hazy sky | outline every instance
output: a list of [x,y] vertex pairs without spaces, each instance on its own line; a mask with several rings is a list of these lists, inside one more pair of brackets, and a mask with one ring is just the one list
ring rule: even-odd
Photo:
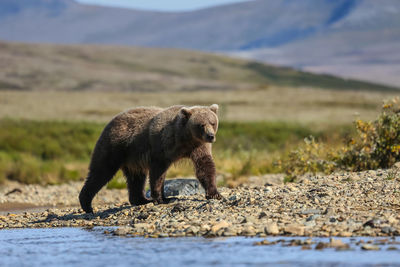
[[168,11],[182,11],[191,10],[213,6],[218,5],[231,3],[242,2],[247,0],[75,0],[82,3],[97,4],[110,6],[127,7],[139,9],[155,10]]

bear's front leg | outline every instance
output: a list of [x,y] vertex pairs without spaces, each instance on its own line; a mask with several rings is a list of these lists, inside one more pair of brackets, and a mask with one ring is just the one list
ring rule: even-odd
[[216,169],[215,164],[211,155],[209,154],[200,154],[195,153],[191,157],[195,167],[196,176],[202,185],[206,192],[206,199],[221,199],[223,198],[218,191],[216,185]]
[[164,182],[166,175],[167,170],[169,165],[162,162],[152,161],[150,171],[149,173],[150,181],[151,196],[153,201],[157,204],[162,204],[167,202],[164,196]]

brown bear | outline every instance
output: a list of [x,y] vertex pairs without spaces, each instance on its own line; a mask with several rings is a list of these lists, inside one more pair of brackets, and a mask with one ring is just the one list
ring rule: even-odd
[[164,195],[164,182],[167,170],[173,163],[182,158],[190,158],[194,164],[196,176],[205,190],[207,199],[222,199],[216,188],[216,170],[211,151],[212,144],[216,139],[216,133],[218,128],[217,103],[208,107],[202,106],[187,107],[183,106],[174,106],[164,109],[156,107],[142,107],[131,109],[117,115],[105,127],[94,149],[90,163],[88,176],[80,193],[79,198],[82,209],[89,214],[93,212],[91,204],[92,200],[99,190],[111,180],[117,171],[121,168],[126,178],[129,195],[129,200],[132,205],[138,205],[145,204],[151,201],[146,198],[144,190],[147,174],[149,174],[152,201],[156,203],[163,203],[167,201]]

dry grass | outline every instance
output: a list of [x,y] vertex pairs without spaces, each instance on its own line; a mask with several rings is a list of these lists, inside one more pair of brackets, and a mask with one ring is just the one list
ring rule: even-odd
[[8,117],[41,120],[76,120],[106,122],[116,114],[131,107],[152,105],[165,107],[176,104],[199,105],[208,105],[217,102],[220,106],[220,116],[222,120],[231,121],[284,121],[316,125],[320,127],[350,123],[356,119],[358,114],[365,120],[373,119],[379,113],[379,107],[383,101],[399,95],[400,93],[322,90],[306,88],[272,87],[266,89],[230,91],[172,92],[145,93],[137,92],[128,93],[124,92],[48,92],[0,91],[0,118]]

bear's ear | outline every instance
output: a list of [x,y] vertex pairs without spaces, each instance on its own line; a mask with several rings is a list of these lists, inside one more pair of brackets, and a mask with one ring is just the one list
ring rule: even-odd
[[192,114],[192,110],[190,110],[190,109],[186,107],[182,107],[180,111],[186,118],[190,118],[190,117]]
[[219,108],[220,107],[216,104],[212,104],[210,107],[211,110],[216,114],[217,114],[217,112]]

